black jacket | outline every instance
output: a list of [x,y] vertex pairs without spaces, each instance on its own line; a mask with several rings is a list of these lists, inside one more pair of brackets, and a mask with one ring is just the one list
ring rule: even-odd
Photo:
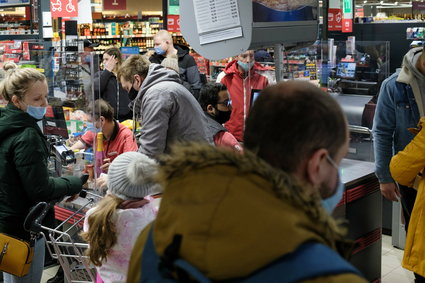
[[[95,99],[101,98],[108,102],[112,106],[114,110],[114,117],[121,121],[128,119],[132,119],[132,112],[129,106],[131,101],[127,92],[122,88],[121,84],[117,82],[117,79],[115,75],[107,70],[103,70],[95,74],[94,79],[94,91]],[[116,97],[119,96],[119,99]]]
[[[180,77],[182,81],[187,82],[190,86],[190,90],[197,99],[199,92],[202,86],[201,82],[200,75],[197,65],[193,57],[189,53],[189,48],[185,46],[175,44],[174,47],[177,51],[179,69],[180,73]],[[153,63],[161,64],[165,56],[159,55],[155,53],[148,59]]]
[[0,108],[0,232],[24,239],[29,239],[29,233],[24,231],[23,227],[23,223],[31,207],[38,202],[54,200],[67,195],[72,195],[78,193],[82,187],[81,180],[76,177],[67,177],[55,178],[49,177],[47,165],[47,160],[49,156],[49,146],[34,118],[17,108],[13,104],[9,104],[4,108]]

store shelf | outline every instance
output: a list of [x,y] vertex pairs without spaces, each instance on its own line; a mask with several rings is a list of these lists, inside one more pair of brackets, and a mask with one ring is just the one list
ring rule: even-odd
[[40,38],[39,34],[23,34],[19,35],[0,35],[0,40],[17,40],[34,39],[38,39]]
[[[80,36],[80,39],[84,40],[85,39],[108,39],[127,38],[152,38],[156,35],[155,34],[143,35],[137,34],[139,35],[111,35],[93,36]],[[172,35],[175,36],[182,36],[180,35]]]

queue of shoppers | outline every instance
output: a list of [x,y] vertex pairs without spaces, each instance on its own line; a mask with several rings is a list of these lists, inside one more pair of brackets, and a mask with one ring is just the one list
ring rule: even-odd
[[[95,99],[87,108],[92,126],[70,149],[85,150],[94,146],[97,132],[102,132],[104,155],[102,170],[104,174],[96,181],[106,194],[98,204],[87,212],[81,237],[89,244],[87,255],[97,272],[97,282],[186,282],[191,279],[207,282],[214,281],[249,280],[268,283],[267,278],[282,282],[366,282],[363,274],[348,262],[353,247],[332,214],[344,191],[339,165],[349,149],[348,125],[343,111],[335,100],[308,82],[288,82],[273,84],[266,74],[267,68],[256,62],[254,52],[249,50],[235,57],[225,68],[215,82],[202,85],[196,63],[185,48],[174,44],[168,31],[160,31],[155,37],[155,54],[150,57],[133,55],[124,60],[118,48],[107,49],[103,55],[103,69],[95,75],[94,86]],[[402,68],[382,83],[378,100],[373,128],[377,176],[383,196],[392,201],[401,201],[406,223],[407,240],[402,266],[414,272],[415,282],[425,282],[425,242],[422,237],[425,227],[421,220],[425,200],[422,174],[425,167],[425,138],[423,128],[425,120],[425,48],[411,49],[405,56]],[[30,234],[22,228],[25,217],[37,202],[54,200],[68,196],[67,201],[75,200],[83,186],[83,180],[72,176],[50,177],[48,167],[49,147],[37,122],[43,119],[48,103],[48,88],[45,76],[35,69],[19,69],[13,66],[3,72],[4,79],[0,83],[0,94],[8,103],[0,112],[0,233],[30,241]],[[4,273],[4,282],[40,282],[43,270],[45,245],[43,238],[33,239],[34,256],[29,273],[22,278]],[[128,119],[141,124],[139,136],[119,122]],[[252,106],[252,91],[262,91],[260,96]],[[160,210],[154,204],[154,199],[161,197]],[[63,276],[50,282],[61,282]]]

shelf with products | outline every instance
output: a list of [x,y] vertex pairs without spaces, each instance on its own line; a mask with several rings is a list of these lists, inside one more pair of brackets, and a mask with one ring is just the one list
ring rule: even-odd
[[7,6],[7,7],[0,3],[0,40],[19,39],[28,39],[39,38],[38,33],[39,33],[38,26],[38,6],[37,0],[33,0],[27,3],[12,4]]
[[317,68],[318,64],[317,63],[318,57],[316,53],[315,49],[303,48],[303,49],[292,51],[286,54],[285,54],[283,62],[284,64],[284,72],[291,73],[294,79],[304,79],[317,80]]
[[89,39],[96,38],[107,38],[126,37],[153,37],[162,27],[162,22],[140,21],[127,21],[125,22],[107,22],[88,24],[81,24],[78,29],[80,37],[85,37]]

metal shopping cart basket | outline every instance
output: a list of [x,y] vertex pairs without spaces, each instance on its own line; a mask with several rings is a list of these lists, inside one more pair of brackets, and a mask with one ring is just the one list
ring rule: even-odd
[[[33,234],[41,235],[45,239],[47,248],[52,258],[57,259],[60,265],[63,270],[66,281],[70,283],[96,282],[96,272],[94,266],[89,263],[88,257],[84,255],[84,251],[88,248],[88,244],[83,241],[78,235],[82,228],[85,216],[85,212],[95,201],[95,197],[87,197],[85,203],[81,207],[74,211],[55,228],[46,227],[41,224],[48,211],[56,204],[56,201],[48,203],[42,202],[33,207],[27,217],[24,224],[25,228]],[[85,191],[84,196],[88,193]]]

